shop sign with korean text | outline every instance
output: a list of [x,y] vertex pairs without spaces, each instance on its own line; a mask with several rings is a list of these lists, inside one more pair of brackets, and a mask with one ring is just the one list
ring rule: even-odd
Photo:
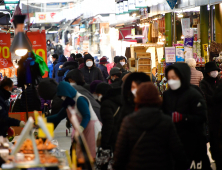
[[57,15],[60,13],[54,12],[36,12],[35,15],[36,18],[35,22],[38,23],[46,23],[59,22],[61,17],[62,16]]
[[7,33],[0,33],[0,68],[5,68],[12,67],[13,65],[12,61],[11,60],[11,54],[9,49],[10,49],[11,42],[10,37],[10,33],[6,34]]
[[[40,33],[40,31],[32,32],[27,32],[27,35],[32,44],[32,46],[34,53],[35,53],[43,58],[46,64],[47,64],[47,56],[46,41],[46,35],[44,30],[43,29]],[[42,76],[44,77],[47,75]]]
[[172,63],[176,62],[176,58],[175,47],[165,47],[165,57],[166,63]]

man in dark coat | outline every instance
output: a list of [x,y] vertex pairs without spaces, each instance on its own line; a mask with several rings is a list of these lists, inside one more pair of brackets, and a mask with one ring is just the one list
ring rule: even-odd
[[[139,85],[136,95],[135,102],[138,109],[139,110],[124,118],[117,140],[114,155],[114,164],[113,168],[116,170],[185,170],[189,169],[189,165],[187,160],[183,146],[178,136],[174,125],[170,117],[164,115],[160,108],[162,101],[160,97],[157,89],[152,82],[146,82]],[[181,166],[177,169],[173,166],[174,161],[178,164]]]
[[121,99],[121,88],[119,88],[113,89],[109,84],[105,83],[100,83],[96,88],[96,94],[102,96],[100,102],[101,100],[101,106],[100,113],[102,120],[103,128],[102,126],[101,136],[102,134],[101,142],[101,146],[103,149],[107,149],[112,148],[114,151],[118,132],[117,124],[120,114],[120,108],[122,104]]
[[[167,78],[170,89],[163,93],[163,109],[164,113],[170,116],[175,124],[177,129],[178,134],[185,148],[186,153],[190,161],[190,169],[204,169],[208,170],[211,169],[209,159],[207,155],[206,144],[206,140],[205,127],[207,111],[206,104],[203,97],[200,92],[190,85],[191,72],[189,66],[185,63],[176,63],[171,65],[166,68],[165,74]],[[179,169],[180,165],[176,164],[176,169]]]
[[63,77],[58,75],[59,68],[61,68],[63,64],[63,63],[67,61],[66,57],[64,55],[60,55],[58,61],[58,62],[55,66],[53,70],[54,75],[55,77],[55,81],[56,79],[57,83],[61,82]]
[[221,106],[219,102],[221,101],[220,97],[222,97],[220,92],[221,88],[218,86],[222,86],[222,82],[219,76],[218,75],[219,70],[220,72],[220,68],[218,68],[214,62],[207,62],[205,66],[204,74],[204,78],[200,83],[200,87],[204,94],[205,99],[206,99],[208,114],[208,121],[210,140],[210,148],[212,156],[216,163],[217,169],[222,169],[222,164],[221,162],[222,156],[220,152],[220,148],[219,144],[220,140],[220,127],[222,122],[220,122]]
[[53,54],[52,57],[53,70],[52,71],[52,78],[55,78],[55,73],[54,70],[55,72],[54,68],[55,66],[58,62],[58,55],[57,54]]
[[109,75],[107,69],[106,64],[108,63],[106,57],[102,57],[100,60],[100,62],[98,66],[98,67],[101,71],[103,75],[104,80],[107,82],[107,79]]
[[81,94],[85,96],[90,100],[92,107],[96,114],[99,120],[101,121],[100,110],[100,106],[98,102],[95,99],[92,94],[89,90],[89,85],[86,84],[83,77],[82,73],[79,69],[75,69],[73,70],[68,72],[67,77],[66,75],[65,81],[69,82],[71,86],[72,86]]
[[62,107],[63,100],[56,95],[58,83],[53,79],[49,78],[45,78],[43,79],[42,79],[38,87],[38,92],[41,98],[46,99],[44,100],[49,100],[53,101],[51,103],[51,115],[57,114],[61,109]]
[[121,77],[122,73],[121,69],[117,67],[113,67],[110,71],[110,75],[106,78],[111,80],[111,86],[114,88],[120,88],[122,84],[122,80]]
[[8,115],[9,109],[9,101],[8,101],[11,95],[10,91],[11,92],[13,88],[13,84],[12,80],[8,78],[5,78],[1,81],[0,86],[0,136],[6,137],[6,133],[7,133],[9,127],[12,126],[19,126],[24,127],[25,123],[25,122],[12,118],[11,119]]
[[90,54],[86,54],[84,57],[84,64],[85,64],[83,68],[81,69],[81,73],[82,72],[86,83],[89,84],[95,80],[100,80],[104,81],[102,73],[100,69],[94,66],[95,65],[94,63],[94,59]]

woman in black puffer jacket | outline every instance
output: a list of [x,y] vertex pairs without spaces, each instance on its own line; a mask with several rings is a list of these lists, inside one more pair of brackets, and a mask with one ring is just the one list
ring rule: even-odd
[[124,118],[119,134],[116,145],[116,149],[114,155],[114,169],[117,170],[173,170],[173,160],[180,164],[180,169],[175,170],[186,170],[190,167],[186,158],[185,152],[178,136],[174,125],[171,119],[167,116],[163,114],[160,108],[162,102],[157,89],[152,82],[147,82],[140,85],[137,91],[135,100],[136,106],[139,110]]

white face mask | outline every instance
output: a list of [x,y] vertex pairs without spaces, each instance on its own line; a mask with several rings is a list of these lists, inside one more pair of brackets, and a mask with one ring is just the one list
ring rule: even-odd
[[63,96],[61,98],[64,102],[66,98],[67,97]]
[[78,85],[75,83],[70,83],[71,86]]
[[181,81],[179,80],[168,80],[168,83],[169,85],[172,90],[176,90],[180,88],[181,86]]
[[92,61],[88,61],[87,63],[86,61],[86,66],[88,67],[92,67],[93,63]]
[[210,74],[211,77],[216,78],[218,75],[218,71],[211,71]]
[[125,62],[120,62],[120,63],[122,66],[125,65]]
[[95,100],[99,99],[98,98],[97,94],[92,94]]
[[137,89],[135,89],[131,91],[134,96],[136,97],[136,95]]
[[98,98],[98,100],[100,103],[103,96],[101,94]]

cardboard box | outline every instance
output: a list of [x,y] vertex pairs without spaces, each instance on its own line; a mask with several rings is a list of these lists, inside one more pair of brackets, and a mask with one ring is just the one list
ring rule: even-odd
[[[26,112],[11,112],[13,113],[9,113],[9,117],[17,119],[22,121],[27,122],[26,116]],[[20,135],[21,132],[23,128],[21,127],[13,127],[15,126],[11,127],[15,130],[15,134],[16,136]],[[34,120],[34,112],[29,112],[28,115],[29,117],[33,117]],[[41,113],[40,111],[39,113]]]
[[151,65],[138,65],[138,72],[152,73],[151,72]]
[[139,58],[138,60],[138,64],[147,64],[145,65],[150,64],[151,64],[151,59],[147,58]]

